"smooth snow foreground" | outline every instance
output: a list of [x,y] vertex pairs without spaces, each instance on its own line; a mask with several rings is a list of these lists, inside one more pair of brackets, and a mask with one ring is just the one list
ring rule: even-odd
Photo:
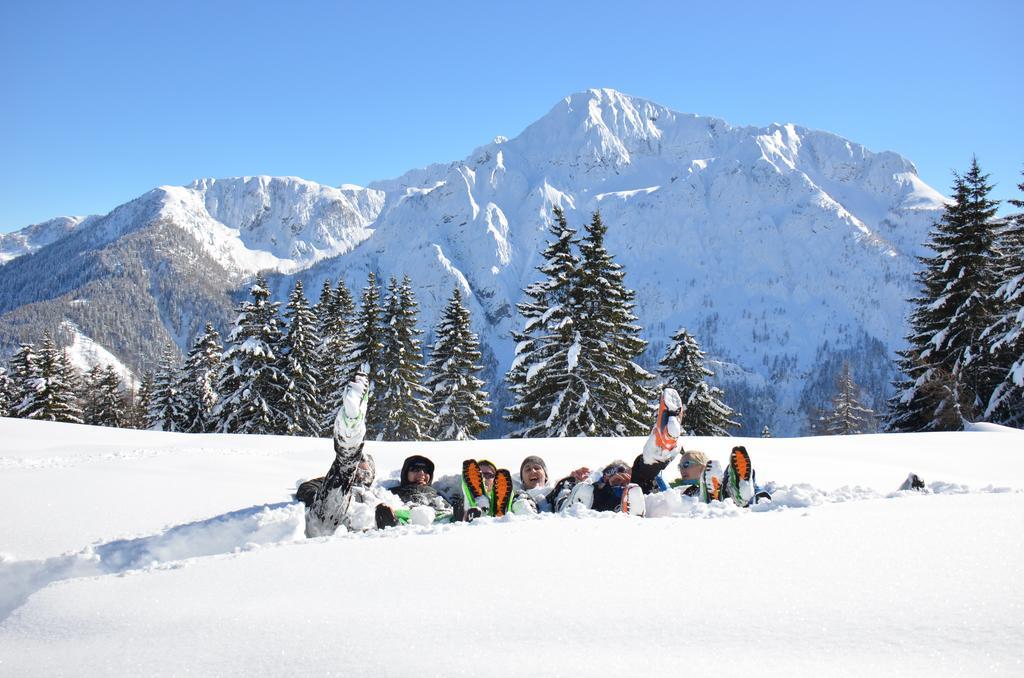
[[[523,517],[304,540],[302,509],[288,499],[298,480],[326,472],[332,457],[329,441],[278,437],[168,434],[0,419],[0,675],[331,675],[358,676],[686,675],[723,672],[757,675],[1021,675],[1024,650],[1024,541],[1024,433],[991,426],[964,433],[793,439],[693,439],[689,445],[723,459],[737,441],[747,444],[761,481],[773,484],[776,502],[749,510],[674,500],[668,517],[640,519],[611,514]],[[553,475],[620,457],[632,460],[643,441],[632,438],[370,444],[381,478],[394,477],[403,457],[416,451],[435,458],[439,475],[456,472],[463,457],[487,457],[516,471],[526,453],[544,456]],[[911,469],[928,481],[928,493],[893,492]]]

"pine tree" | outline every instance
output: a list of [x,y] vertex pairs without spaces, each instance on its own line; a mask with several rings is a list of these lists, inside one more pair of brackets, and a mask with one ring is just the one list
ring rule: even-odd
[[659,363],[662,367],[661,376],[665,383],[677,390],[683,401],[685,409],[684,426],[692,435],[711,436],[728,436],[728,428],[736,428],[740,425],[732,418],[738,416],[722,399],[724,395],[721,389],[707,384],[706,378],[714,376],[714,372],[705,366],[704,355],[695,339],[683,327],[673,335],[664,357]]
[[236,322],[225,347],[216,388],[219,399],[213,415],[218,420],[218,432],[229,433],[280,434],[286,429],[286,419],[279,408],[286,383],[279,358],[282,338],[279,314],[279,303],[269,301],[270,294],[265,276],[258,274],[250,289],[250,298],[239,305]]
[[344,383],[350,382],[366,366],[370,384],[370,396],[366,418],[367,438],[377,438],[384,416],[381,397],[382,393],[383,378],[381,373],[383,345],[382,311],[380,305],[380,291],[374,272],[369,272],[367,280],[367,284],[363,289],[359,311],[355,319],[351,340],[351,347],[346,364]]
[[213,414],[218,400],[216,385],[223,349],[220,343],[220,335],[210,323],[206,323],[203,333],[195,341],[186,358],[178,386],[180,392],[181,414],[181,430],[194,433],[212,432],[216,430],[217,421]]
[[435,330],[435,339],[428,366],[429,376],[424,384],[430,393],[429,407],[435,418],[429,435],[435,440],[471,440],[488,427],[483,418],[491,413],[487,393],[482,390],[485,383],[474,375],[482,370],[478,336],[471,331],[469,310],[463,305],[460,291],[456,286]]
[[29,395],[33,392],[32,382],[38,375],[38,357],[33,344],[22,343],[9,361],[11,382],[9,394],[10,405],[9,410],[9,417],[25,417],[24,410]]
[[434,415],[427,402],[430,392],[423,385],[424,370],[421,343],[419,337],[422,333],[417,327],[418,308],[409,277],[405,275],[400,286],[395,278],[391,278],[388,290],[388,301],[384,319],[382,377],[380,399],[381,415],[378,439],[398,441],[417,440],[430,440],[429,432],[433,425]]
[[623,284],[625,273],[604,246],[606,230],[599,212],[595,212],[580,245],[581,265],[570,295],[571,314],[574,319],[574,341],[567,352],[570,386],[562,394],[555,430],[558,435],[613,436],[640,435],[648,430],[653,412],[651,406],[654,394],[645,383],[654,377],[633,361],[643,353],[647,342],[641,339],[633,310],[635,293]]
[[579,258],[573,251],[578,242],[575,230],[569,227],[563,211],[556,205],[549,229],[552,238],[542,252],[544,264],[537,268],[545,277],[524,289],[526,300],[516,306],[524,320],[523,331],[512,333],[516,344],[515,357],[505,380],[516,401],[506,409],[505,419],[519,426],[511,432],[511,437],[544,437],[568,434],[559,428],[558,418],[562,411],[562,402],[570,383],[569,352],[575,341],[575,331],[571,300],[573,284],[579,274]]
[[29,380],[26,398],[19,410],[19,416],[31,419],[72,423],[82,423],[82,412],[77,402],[75,369],[71,366],[64,351],[57,348],[47,332],[44,336],[38,355],[36,375]]
[[112,366],[108,364],[100,373],[97,385],[97,391],[95,417],[95,425],[114,427],[124,427],[127,422],[127,415],[126,400],[120,378]]
[[849,362],[844,362],[842,369],[836,380],[836,392],[832,400],[831,410],[825,414],[823,423],[825,431],[828,435],[848,435],[874,432],[876,428],[875,421],[875,413],[869,408],[862,406],[859,400],[859,388],[853,379]]
[[6,417],[11,416],[12,403],[11,400],[13,386],[13,382],[8,375],[6,368],[0,366],[0,417]]
[[317,363],[320,374],[319,395],[321,410],[320,436],[331,437],[334,422],[347,383],[349,366],[347,362],[352,350],[350,335],[354,309],[352,297],[343,280],[339,279],[337,286],[333,291],[328,280],[324,281],[319,302],[314,308],[320,341],[317,351]]
[[[1024,428],[1024,211],[1010,217],[998,237],[998,247],[1001,255],[996,296],[998,307],[995,321],[988,331],[988,336],[992,341],[990,352],[997,365],[999,380],[986,406],[985,418],[996,423]],[[1024,200],[1009,200],[1010,204],[1019,209],[1024,209]],[[1024,193],[1024,182],[1017,186]]]
[[134,408],[134,415],[135,425],[138,429],[145,430],[151,430],[156,426],[156,422],[152,418],[150,414],[155,386],[155,373],[151,370],[147,370],[144,374],[138,392]]
[[974,159],[968,173],[954,178],[954,202],[948,205],[932,233],[929,247],[936,255],[921,258],[924,269],[917,275],[923,294],[912,300],[910,347],[900,353],[899,366],[906,378],[896,383],[897,393],[890,401],[889,430],[897,431],[960,430],[964,422],[981,416],[997,381],[997,376],[983,335],[994,319],[991,299],[996,289],[993,217],[998,203],[987,198],[991,188]]
[[84,376],[82,390],[78,397],[81,404],[83,413],[83,420],[85,424],[94,425],[98,425],[100,402],[100,384],[102,377],[102,367],[98,364],[92,366]]
[[183,399],[179,390],[180,376],[177,353],[168,343],[162,351],[152,393],[149,412],[149,418],[159,430],[170,432],[182,431],[185,418],[185,414],[183,410]]
[[760,437],[763,438],[771,438],[772,434],[770,429],[768,425],[765,425],[762,430]]
[[288,322],[288,330],[283,342],[284,372],[287,382],[282,398],[281,409],[287,420],[286,432],[291,435],[318,436],[321,431],[321,419],[319,387],[321,376],[319,372],[317,349],[321,342],[317,332],[317,320],[306,299],[301,281],[296,281],[284,314]]

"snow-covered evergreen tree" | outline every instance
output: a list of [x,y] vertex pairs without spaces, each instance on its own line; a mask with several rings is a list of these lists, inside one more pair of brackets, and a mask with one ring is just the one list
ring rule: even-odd
[[79,396],[79,400],[83,414],[83,423],[91,425],[98,425],[98,412],[100,407],[99,402],[100,398],[99,394],[100,384],[102,377],[102,367],[98,364],[91,367],[85,374],[83,378],[83,386]]
[[9,417],[24,417],[23,409],[32,390],[32,380],[38,376],[38,356],[32,343],[22,343],[9,362],[11,384],[9,394],[10,405],[9,410]]
[[848,435],[874,432],[877,428],[874,410],[861,405],[859,395],[860,389],[853,379],[849,362],[844,362],[841,372],[836,376],[836,391],[831,403],[831,410],[824,414],[823,423],[824,432],[829,435]]
[[108,365],[100,371],[95,386],[94,413],[94,425],[113,427],[122,427],[126,425],[128,416],[126,399],[120,378],[112,365]]
[[37,355],[35,376],[29,379],[26,396],[19,409],[19,416],[31,419],[72,423],[82,423],[82,412],[79,406],[76,390],[77,382],[75,370],[70,364],[64,351],[57,348],[47,332],[44,337]]
[[9,378],[6,367],[0,367],[0,417],[6,417],[11,416],[12,402],[12,397],[13,381]]
[[150,413],[155,385],[155,373],[151,370],[147,370],[144,374],[138,390],[132,410],[133,414],[132,418],[134,427],[141,430],[151,430],[157,423],[150,417]]
[[320,374],[319,393],[321,416],[319,436],[328,437],[332,435],[334,420],[347,384],[349,366],[347,362],[352,350],[350,335],[354,309],[352,297],[343,280],[339,279],[336,288],[332,290],[329,280],[324,281],[319,302],[313,310],[316,317],[320,343],[317,349],[317,363]]
[[707,383],[706,379],[714,376],[714,372],[705,366],[704,354],[695,338],[681,327],[671,338],[671,343],[660,363],[661,367],[660,375],[665,384],[676,389],[683,401],[685,409],[683,426],[691,435],[710,436],[728,436],[728,428],[735,428],[740,425],[733,418],[739,416],[723,401],[724,395],[722,390]]
[[488,427],[483,418],[491,413],[487,393],[483,390],[484,382],[475,376],[482,370],[478,336],[471,331],[469,310],[463,305],[460,289],[456,287],[435,329],[435,340],[431,352],[428,367],[429,376],[424,384],[430,393],[429,402],[430,411],[434,413],[434,422],[429,434],[435,440],[471,440]]
[[401,284],[393,277],[389,283],[387,306],[384,318],[383,355],[379,401],[381,416],[377,438],[385,440],[430,440],[429,432],[433,425],[434,414],[428,404],[430,393],[423,385],[424,366],[420,337],[422,333],[417,327],[418,307],[409,277],[405,275]]
[[287,420],[286,434],[318,437],[321,431],[321,419],[319,383],[321,378],[318,365],[318,347],[321,341],[317,331],[317,320],[306,299],[301,281],[296,281],[285,310],[285,316],[288,322],[288,330],[283,341],[284,374],[287,380],[282,398],[281,409]]
[[947,207],[932,233],[929,247],[936,255],[920,258],[925,268],[917,274],[923,293],[912,301],[910,347],[900,353],[899,366],[906,378],[896,384],[897,393],[890,401],[888,429],[896,431],[960,430],[964,422],[981,417],[997,381],[996,370],[983,335],[994,321],[992,299],[996,290],[994,241],[995,237],[994,217],[998,203],[987,198],[991,188],[974,158],[968,173],[954,178],[954,202]]
[[158,430],[171,432],[184,430],[185,414],[183,410],[184,400],[181,395],[179,385],[181,378],[181,374],[178,363],[178,352],[168,344],[163,347],[156,375],[150,403],[149,418]]
[[634,324],[637,319],[633,312],[635,293],[624,286],[625,272],[606,249],[604,241],[607,228],[603,223],[599,212],[595,212],[580,245],[580,269],[571,291],[571,316],[574,320],[574,340],[568,351],[569,385],[560,398],[559,413],[553,418],[558,435],[613,436],[640,435],[649,430],[653,413],[651,404],[655,396],[647,384],[654,376],[634,362],[644,351],[646,343],[640,336],[640,327]]
[[523,290],[527,300],[516,306],[524,321],[523,331],[512,333],[516,343],[515,358],[505,379],[515,402],[506,409],[505,419],[518,426],[511,431],[511,437],[547,437],[570,434],[558,422],[564,397],[570,383],[569,352],[575,341],[575,329],[571,303],[571,291],[579,273],[579,259],[574,250],[578,243],[575,230],[569,227],[563,211],[557,205],[553,210],[555,219],[548,225],[552,238],[542,252],[544,262],[538,269],[544,277]]
[[382,407],[383,380],[381,373],[384,331],[382,324],[382,310],[380,304],[380,290],[375,275],[372,271],[368,274],[367,283],[362,292],[360,308],[354,322],[351,337],[351,348],[346,363],[344,383],[349,383],[366,365],[370,384],[370,396],[366,418],[367,438],[376,438],[379,432],[384,413]]
[[[990,351],[998,366],[999,379],[986,406],[985,418],[996,423],[1024,428],[1024,211],[1010,217],[998,237],[998,248],[1001,254],[996,299],[998,305],[996,318],[987,335],[992,342]],[[1008,200],[1015,208],[1024,209],[1024,200]],[[1024,182],[1017,186],[1024,193]]]
[[216,385],[223,349],[220,343],[220,335],[210,323],[206,323],[203,333],[197,337],[186,358],[179,383],[181,410],[181,430],[194,433],[214,432],[217,422],[213,414],[218,400]]
[[762,438],[771,438],[772,434],[770,429],[768,425],[765,425],[762,430],[760,436]]
[[230,433],[279,434],[285,433],[286,419],[279,408],[286,383],[281,367],[280,353],[282,334],[278,303],[269,301],[270,292],[263,274],[258,274],[250,289],[250,298],[240,303],[235,324],[226,344],[217,381],[218,403],[214,410],[219,432]]

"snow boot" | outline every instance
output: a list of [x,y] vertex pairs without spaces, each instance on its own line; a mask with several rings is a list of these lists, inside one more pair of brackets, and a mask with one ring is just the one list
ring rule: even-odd
[[496,475],[492,488],[491,507],[493,516],[498,517],[503,516],[510,511],[514,492],[514,488],[512,478],[510,472],[506,469],[498,469]]
[[671,460],[677,452],[676,447],[678,439],[682,432],[683,404],[681,399],[676,390],[671,388],[667,388],[662,391],[656,420],[650,435],[645,443],[643,453],[645,462],[649,464]]
[[925,491],[925,484],[923,480],[914,473],[910,473],[898,489],[898,491]]
[[481,515],[490,515],[490,501],[484,486],[483,478],[477,460],[469,459],[463,462],[462,484],[467,521],[472,519],[469,515],[470,509],[479,508]]
[[592,508],[594,499],[594,488],[592,483],[585,481],[576,484],[563,505],[561,511],[579,504],[588,509]]
[[723,474],[719,462],[715,460],[709,460],[699,480],[699,488],[698,492],[701,503],[709,503],[721,499],[722,481]]
[[621,512],[630,515],[642,517],[646,514],[646,499],[642,490],[638,484],[630,483],[623,490],[621,505]]
[[726,496],[732,499],[739,507],[747,507],[754,498],[755,492],[753,480],[753,471],[749,456],[744,446],[736,446],[730,454],[730,460],[726,480]]
[[380,529],[397,526],[399,521],[393,509],[387,504],[382,503],[377,505],[375,512],[375,519],[377,528]]
[[365,420],[369,395],[369,384],[365,374],[359,373],[347,386],[342,398],[342,403],[334,423],[334,437],[336,447],[340,445],[346,448],[352,448],[362,443],[366,431]]

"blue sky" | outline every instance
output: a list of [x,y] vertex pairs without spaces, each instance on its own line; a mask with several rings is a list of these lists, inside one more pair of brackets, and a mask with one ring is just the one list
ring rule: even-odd
[[914,161],[924,181],[948,194],[952,170],[965,170],[973,153],[997,185],[996,198],[1017,197],[1024,161],[1020,29],[1024,22],[1024,3],[1014,1],[936,2],[595,2],[327,2],[56,2],[17,0],[0,4],[0,233],[59,215],[102,213],[161,184],[186,184],[196,178],[262,174],[293,175],[334,185],[388,178],[424,164],[460,159],[498,134],[513,137],[570,92],[608,86],[686,112],[718,116],[738,126],[788,122],[834,132],[877,150],[894,150]]

